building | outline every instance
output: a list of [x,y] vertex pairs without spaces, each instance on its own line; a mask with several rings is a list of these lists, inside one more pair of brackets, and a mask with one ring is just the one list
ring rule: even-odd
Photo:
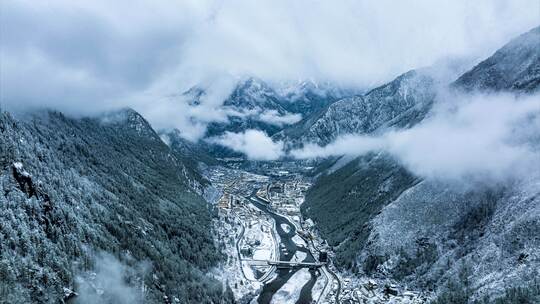
[[326,251],[320,251],[319,254],[319,262],[323,263],[327,263],[328,261],[328,256]]
[[232,208],[233,196],[228,193],[224,193],[218,202],[218,207],[222,209],[230,209]]

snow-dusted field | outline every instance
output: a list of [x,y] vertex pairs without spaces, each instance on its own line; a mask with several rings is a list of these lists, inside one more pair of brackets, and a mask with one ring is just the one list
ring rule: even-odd
[[302,287],[310,280],[311,276],[307,268],[303,268],[298,271],[283,285],[281,289],[276,292],[273,297],[271,302],[272,304],[295,303],[299,297]]

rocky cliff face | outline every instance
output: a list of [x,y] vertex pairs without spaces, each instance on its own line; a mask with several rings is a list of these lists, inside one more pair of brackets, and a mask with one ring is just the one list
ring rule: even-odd
[[0,115],[0,181],[2,188],[0,199],[0,298],[8,303],[60,303],[74,298],[83,301],[118,303],[130,299],[134,302],[159,302],[176,297],[182,302],[213,302],[228,301],[222,293],[222,284],[206,276],[204,272],[218,262],[220,256],[213,244],[210,228],[211,215],[207,204],[200,196],[206,183],[195,170],[186,164],[165,145],[144,119],[134,111],[126,110],[99,118],[70,119],[59,113],[45,112],[18,119],[6,112]]
[[281,139],[295,146],[308,142],[325,145],[333,141],[341,135],[350,134],[362,134],[375,132],[379,129],[393,127],[405,127],[410,126],[423,119],[433,103],[435,95],[435,79],[423,71],[410,71],[398,77],[390,83],[374,89],[365,94],[342,99],[334,103],[314,118],[307,119],[302,123],[286,129],[274,138]]
[[[435,303],[471,303],[475,301],[499,301],[503,303],[533,303],[539,300],[540,292],[538,279],[540,268],[538,233],[540,228],[540,170],[532,168],[528,179],[507,181],[496,184],[471,184],[467,187],[415,177],[390,156],[381,153],[362,156],[320,177],[307,195],[306,202],[302,207],[304,214],[315,219],[323,234],[335,248],[339,267],[374,277],[390,278],[404,285],[422,290],[433,290],[437,298]],[[523,95],[538,91],[538,59],[540,55],[539,27],[514,40],[451,84],[452,88],[460,91],[507,92]],[[343,107],[349,112],[359,109],[358,115],[368,114],[367,118],[341,119],[350,122],[347,132],[371,133],[388,126],[406,128],[422,120],[433,96],[431,89],[406,90],[419,96],[413,97],[403,93],[400,82],[385,89],[376,89],[365,96],[378,92],[367,104],[362,104],[366,98],[355,98],[359,105],[353,108]],[[320,130],[309,134],[317,142],[324,144],[341,133],[342,127],[328,117],[311,126],[321,126]],[[394,98],[397,107],[386,106],[386,98]],[[381,110],[374,120],[369,114],[372,108]],[[328,111],[338,116],[347,114]],[[340,107],[340,101],[330,107]],[[411,108],[415,114],[407,115]],[[431,83],[425,80],[419,84]]]

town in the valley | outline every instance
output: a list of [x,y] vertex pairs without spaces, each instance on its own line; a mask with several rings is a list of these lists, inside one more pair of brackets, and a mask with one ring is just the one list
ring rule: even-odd
[[[216,202],[218,217],[215,223],[217,233],[216,239],[221,249],[227,256],[227,262],[214,275],[229,284],[239,303],[425,303],[426,299],[420,293],[407,290],[387,280],[379,278],[364,278],[345,272],[340,272],[332,263],[333,256],[332,248],[320,235],[311,219],[303,217],[300,211],[305,195],[311,184],[306,174],[311,168],[294,163],[264,164],[249,172],[234,162],[227,168],[219,166],[211,167],[206,170],[206,175],[219,190],[220,195]],[[289,237],[294,244],[292,251],[288,243]],[[281,239],[284,234],[287,239]]]

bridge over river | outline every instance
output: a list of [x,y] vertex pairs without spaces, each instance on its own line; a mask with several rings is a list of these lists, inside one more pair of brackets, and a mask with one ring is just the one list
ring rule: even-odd
[[[251,203],[255,207],[271,216],[275,222],[274,226],[279,239],[280,248],[286,249],[279,252],[277,260],[242,260],[247,263],[251,262],[263,266],[271,266],[276,268],[275,272],[276,276],[270,281],[265,283],[257,299],[257,304],[267,304],[271,303],[273,296],[296,272],[302,268],[308,268],[310,273],[310,279],[303,285],[296,303],[301,304],[313,303],[314,299],[312,294],[312,290],[316,282],[321,276],[318,270],[321,269],[323,274],[328,273],[333,276],[336,276],[328,270],[324,261],[317,261],[310,250],[302,246],[297,246],[292,237],[297,236],[296,226],[285,217],[276,213],[269,208],[269,202],[260,198],[256,195],[257,189],[253,189],[251,195],[246,197]],[[303,252],[307,256],[301,261],[291,261],[296,252]],[[337,303],[340,288],[338,287],[335,297]],[[288,225],[289,229],[285,230],[284,227]],[[328,281],[332,280],[327,276]]]
[[243,258],[242,262],[246,262],[252,265],[257,266],[264,266],[268,265],[272,266],[276,266],[276,268],[300,268],[304,267],[311,268],[317,268],[321,267],[325,265],[325,263],[317,262],[302,262],[286,261],[266,260],[244,259]]

